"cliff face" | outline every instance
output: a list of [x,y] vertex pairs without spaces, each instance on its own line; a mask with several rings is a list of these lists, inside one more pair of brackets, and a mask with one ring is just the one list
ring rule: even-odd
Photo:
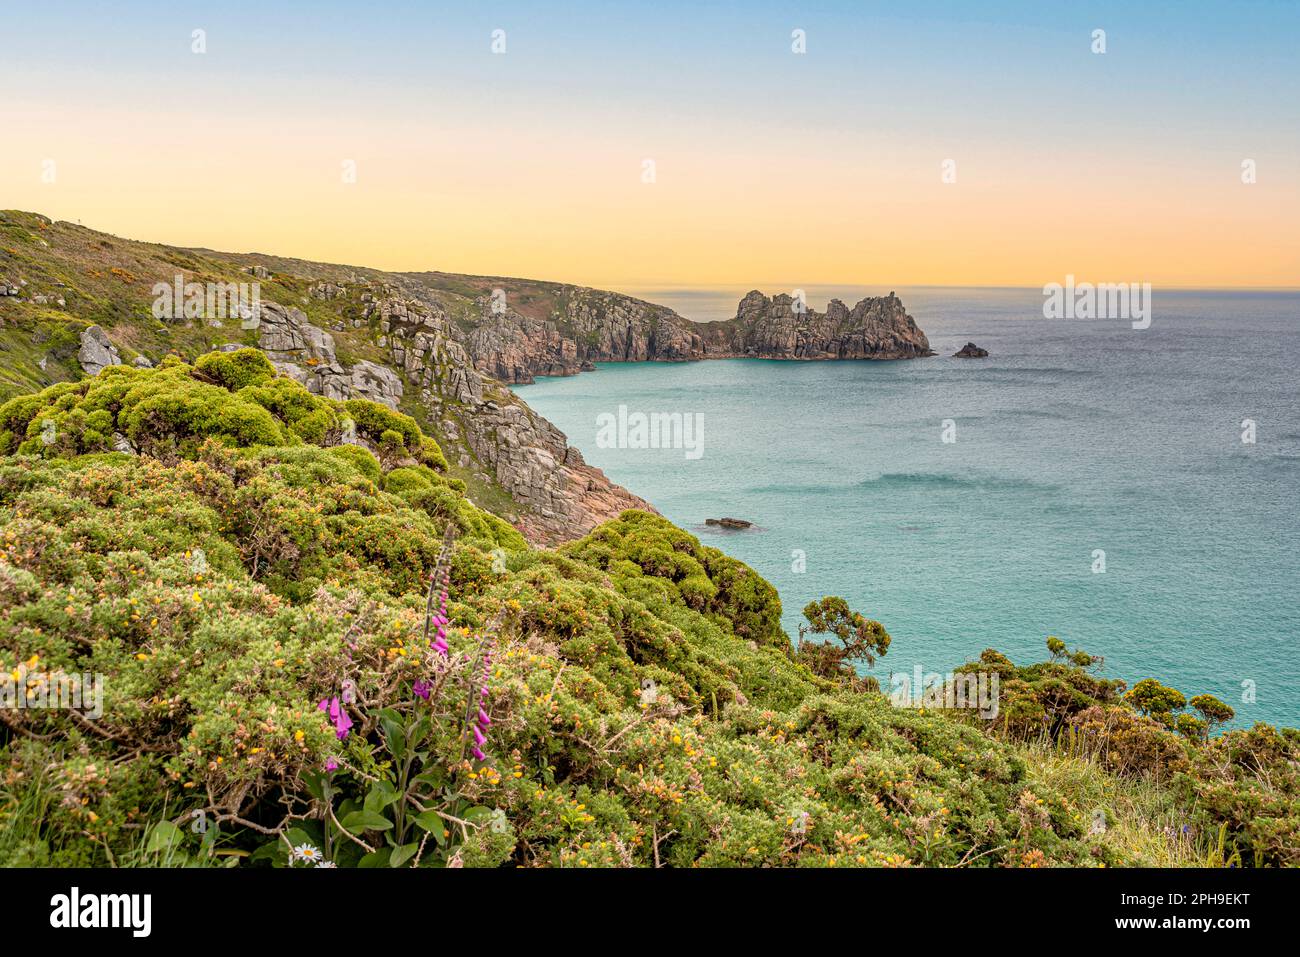
[[357,298],[361,309],[347,323],[354,329],[367,331],[384,354],[384,364],[361,359],[346,369],[339,362],[333,336],[310,323],[300,309],[263,304],[258,343],[279,370],[307,386],[310,391],[337,399],[360,396],[398,409],[408,384],[413,391],[407,402],[417,404],[456,467],[474,474],[483,484],[500,486],[520,508],[508,517],[531,541],[554,543],[580,536],[594,526],[630,508],[655,512],[648,502],[609,481],[602,471],[585,463],[578,449],[568,446],[565,435],[494,380],[476,371],[454,333],[447,313],[438,301],[405,298],[384,282],[366,282],[314,285],[311,292],[319,299]]
[[553,311],[545,317],[523,314],[511,306],[508,290],[505,309],[494,311],[491,297],[483,301],[479,323],[466,336],[466,350],[479,369],[508,383],[530,383],[536,375],[570,375],[590,369],[596,361],[682,361],[704,357],[705,341],[698,328],[669,309],[619,294],[578,287],[561,287],[555,292]]
[[559,287],[550,316],[528,315],[483,299],[479,321],[465,336],[466,350],[478,369],[509,383],[527,383],[538,375],[571,375],[592,368],[592,363],[604,361],[678,361],[743,357],[800,360],[829,359],[904,359],[931,355],[928,340],[896,296],[864,298],[851,309],[839,300],[832,300],[823,314],[810,309],[796,311],[794,299],[784,294],[769,298],[754,290],[740,301],[735,319],[705,323],[693,323],[669,309],[617,294],[575,287]]
[[[148,367],[172,353],[192,360],[208,351],[258,346],[280,372],[329,399],[366,398],[412,415],[440,443],[453,477],[463,480],[476,503],[508,520],[534,542],[550,545],[576,538],[627,509],[655,510],[646,501],[615,484],[566,443],[566,436],[473,362],[461,341],[469,334],[465,318],[479,311],[483,283],[472,277],[445,276],[413,282],[397,274],[266,256],[182,249],[126,240],[30,213],[0,211],[0,353],[0,399],[93,374],[119,362]],[[259,282],[261,297],[258,321],[243,315],[179,317],[160,321],[151,315],[154,283],[172,284],[179,274],[184,282]]]

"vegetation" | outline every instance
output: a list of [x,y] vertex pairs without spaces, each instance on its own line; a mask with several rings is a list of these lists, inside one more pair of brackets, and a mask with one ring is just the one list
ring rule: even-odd
[[[833,595],[809,604],[797,649],[781,627],[780,596],[761,576],[657,516],[630,511],[555,551],[534,549],[502,518],[514,506],[497,486],[486,486],[411,415],[361,400],[334,403],[277,374],[259,350],[239,350],[240,329],[152,320],[147,289],[181,269],[197,281],[235,280],[242,264],[210,254],[121,241],[24,213],[0,213],[0,271],[20,268],[33,290],[66,306],[6,302],[0,337],[0,629],[0,865],[389,866],[897,866],[1294,865],[1300,862],[1300,735],[1290,729],[1232,727],[1228,703],[1145,679],[1132,687],[1097,675],[1101,659],[1048,637],[1048,661],[1019,666],[992,649],[957,672],[998,676],[998,715],[894,706],[865,671],[892,646],[886,627]],[[359,301],[309,296],[312,278],[272,271],[263,296],[300,305],[352,356],[374,356]],[[75,361],[81,330],[92,321],[107,327],[127,363],[83,379]],[[484,288],[445,276],[448,312],[458,317]],[[555,291],[540,285],[511,300],[545,317]],[[78,707],[42,706],[76,690]]]
[[[657,516],[631,511],[554,552],[531,548],[509,524],[471,503],[435,441],[412,418],[363,401],[339,403],[309,394],[251,350],[163,360],[157,368],[110,367],[93,379],[59,383],[0,405],[0,668],[16,697],[0,709],[0,863],[9,865],[382,866],[1003,866],[1300,863],[1298,733],[1264,726],[1211,733],[1234,716],[1226,703],[1144,681],[1131,688],[1095,675],[1099,659],[1049,638],[1051,660],[1020,667],[993,650],[960,671],[997,674],[1001,693],[996,721],[959,711],[896,707],[858,672],[890,648],[885,628],[832,595],[804,609],[810,631],[796,651],[782,628],[778,593],[752,570]],[[81,708],[40,706],[76,686]]]

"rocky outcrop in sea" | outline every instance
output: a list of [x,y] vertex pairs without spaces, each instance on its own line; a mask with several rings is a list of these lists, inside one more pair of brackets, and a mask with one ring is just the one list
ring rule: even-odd
[[529,315],[484,296],[481,315],[465,340],[466,350],[478,369],[507,383],[528,383],[536,376],[571,375],[591,369],[594,362],[643,361],[681,361],[739,357],[802,360],[835,359],[905,359],[933,355],[928,340],[895,294],[864,298],[851,308],[836,298],[822,312],[800,307],[790,295],[766,296],[755,289],[740,301],[735,319],[703,323],[689,321],[668,308],[619,294],[577,287],[557,287],[550,315]]

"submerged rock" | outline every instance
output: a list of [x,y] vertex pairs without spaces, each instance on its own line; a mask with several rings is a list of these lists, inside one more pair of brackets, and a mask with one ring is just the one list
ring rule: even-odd
[[752,527],[753,523],[745,520],[728,517],[721,518],[709,518],[705,520],[705,524],[707,525],[733,529],[747,529]]

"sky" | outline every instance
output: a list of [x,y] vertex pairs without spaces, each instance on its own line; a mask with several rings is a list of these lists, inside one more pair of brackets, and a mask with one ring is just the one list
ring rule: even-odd
[[[1300,288],[1300,3],[1294,2],[783,2],[342,3],[329,0],[278,3],[0,0],[0,207],[31,210],[135,239],[404,270],[434,270],[548,279],[614,288],[733,285],[1041,285],[1051,281],[1150,282],[1156,286]],[[1094,52],[1096,30],[1105,30],[1105,53]]]

